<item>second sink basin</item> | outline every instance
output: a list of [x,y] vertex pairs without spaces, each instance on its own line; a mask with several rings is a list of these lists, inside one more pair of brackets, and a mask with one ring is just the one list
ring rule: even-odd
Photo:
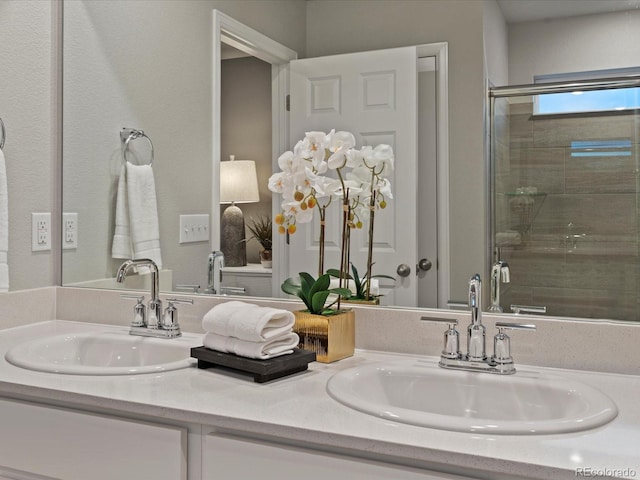
[[169,371],[188,367],[195,362],[190,356],[190,347],[202,344],[197,337],[186,336],[174,339],[162,339],[129,335],[126,331],[107,332],[75,333],[55,335],[33,340],[17,345],[6,353],[5,358],[9,363],[22,368],[44,372],[83,375],[125,375]]
[[590,429],[607,423],[617,416],[617,407],[609,397],[591,386],[559,376],[525,372],[507,376],[447,370],[442,369],[431,363],[407,360],[403,363],[391,363],[387,365],[366,365],[339,372],[328,381],[327,390],[334,399],[354,409],[393,421],[446,430],[494,434],[535,434],[564,433]]

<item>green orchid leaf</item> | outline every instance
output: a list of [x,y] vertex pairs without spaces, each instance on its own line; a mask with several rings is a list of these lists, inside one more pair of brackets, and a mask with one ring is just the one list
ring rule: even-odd
[[300,285],[296,284],[294,280],[295,279],[289,278],[282,283],[281,287],[282,291],[286,293],[291,295],[300,296],[301,289]]
[[282,291],[288,294],[297,296],[302,300],[307,308],[310,308],[310,302],[302,290],[301,286],[297,284],[295,280],[289,277],[281,286]]
[[396,280],[395,278],[391,276],[385,275],[379,274],[381,275],[372,275],[372,278],[384,278],[392,280]]
[[311,313],[318,314],[322,314],[322,312],[326,301],[331,292],[324,290],[315,293],[312,298],[311,304],[312,308],[310,309]]
[[309,292],[316,280],[309,274],[305,272],[300,272],[299,274],[301,282],[302,291],[305,296],[309,296]]
[[345,298],[349,298],[350,297],[352,293],[350,289],[346,288],[334,288],[329,290],[328,291],[328,292],[334,294],[339,295]]
[[319,277],[311,287],[308,294],[309,297],[314,297],[315,293],[325,291],[329,289],[330,283],[330,277],[328,274],[324,274]]

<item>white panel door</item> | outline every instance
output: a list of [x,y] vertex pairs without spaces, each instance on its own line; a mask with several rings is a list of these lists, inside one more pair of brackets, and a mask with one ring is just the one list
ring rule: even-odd
[[[417,291],[415,269],[417,253],[417,236],[416,223],[417,201],[417,58],[416,46],[393,49],[331,56],[292,61],[290,65],[290,90],[291,98],[290,139],[293,145],[308,131],[346,130],[354,133],[358,148],[365,145],[389,144],[395,152],[395,171],[390,179],[394,196],[385,209],[376,212],[374,242],[374,273],[395,276],[397,281],[381,280],[383,304],[417,306]],[[304,271],[317,274],[319,223],[317,218],[310,224],[298,226],[298,233],[291,236],[289,248],[290,277]],[[325,268],[339,268],[341,223],[341,211],[335,203],[327,214]],[[366,222],[362,230],[352,230],[351,259],[361,275],[366,272],[367,228]],[[412,269],[408,277],[397,277],[396,271],[399,264],[406,264]]]

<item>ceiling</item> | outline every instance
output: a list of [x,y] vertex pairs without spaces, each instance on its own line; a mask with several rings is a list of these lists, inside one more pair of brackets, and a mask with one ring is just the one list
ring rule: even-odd
[[640,0],[497,0],[507,23],[514,23],[541,20],[555,18],[595,14],[609,12],[631,10],[640,10]]

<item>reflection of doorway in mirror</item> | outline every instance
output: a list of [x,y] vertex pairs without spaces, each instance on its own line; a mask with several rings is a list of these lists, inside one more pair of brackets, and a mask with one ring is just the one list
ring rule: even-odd
[[[271,65],[255,57],[225,45],[221,67],[221,160],[226,161],[233,155],[238,159],[250,159],[255,161],[259,193],[259,202],[240,205],[244,216],[245,228],[261,216],[271,216],[271,193],[266,186],[272,170],[271,154],[272,150],[271,69]],[[251,232],[247,230],[245,234],[246,242],[246,257],[249,264],[260,265],[259,251],[261,245],[252,238]]]

